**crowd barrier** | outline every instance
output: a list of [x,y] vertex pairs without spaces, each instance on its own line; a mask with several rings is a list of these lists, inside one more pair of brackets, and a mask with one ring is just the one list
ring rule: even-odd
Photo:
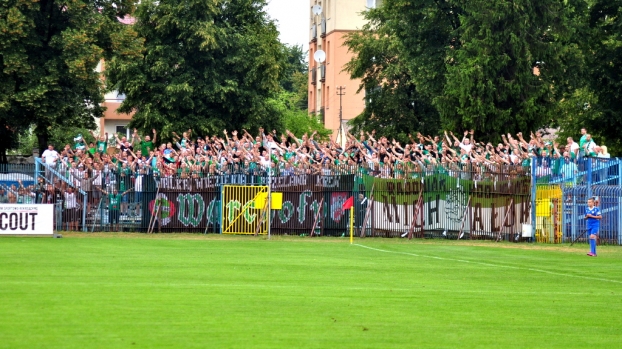
[[[38,158],[35,165],[0,165],[0,189],[5,189],[5,200],[15,203],[49,203],[54,205],[54,229],[59,230],[76,229],[84,231],[183,232],[260,234],[270,232],[277,235],[309,235],[342,236],[348,234],[349,216],[342,205],[350,196],[354,197],[354,225],[358,236],[398,237],[403,236],[458,239],[500,239],[514,241],[533,240],[544,243],[561,243],[575,240],[584,241],[585,222],[582,218],[588,197],[597,196],[603,215],[600,243],[622,245],[622,163],[617,159],[582,159],[564,167],[563,159],[539,158],[532,161],[531,168],[518,167],[480,168],[445,170],[431,169],[391,176],[367,171],[323,172],[319,174],[292,173],[273,176],[267,173],[230,173],[208,174],[195,178],[184,176],[160,177],[151,175],[141,176],[139,190],[128,191],[121,199],[117,214],[112,209],[109,197],[97,189],[109,192],[137,187],[137,176],[124,177],[114,171],[101,174],[87,190],[74,179],[46,166]],[[270,211],[270,226],[266,226],[267,220],[265,207],[255,207],[256,194],[269,188],[273,192],[282,193],[282,207]],[[79,207],[68,214],[64,194],[67,187],[74,187]],[[30,194],[19,191],[19,182],[31,189]],[[228,187],[241,188],[230,194],[224,189]]]
[[608,244],[622,245],[622,212],[620,208],[622,204],[622,163],[621,159],[583,158],[575,162],[567,161],[562,158],[550,158],[536,158],[532,165],[532,177],[533,181],[532,204],[537,208],[533,213],[535,220],[534,230],[536,241],[546,243],[558,243],[576,241],[587,242],[588,237],[584,234],[586,227],[584,216],[588,198],[595,197],[603,215],[599,237],[599,243]]
[[[146,176],[141,179],[141,188],[139,192],[132,191],[124,195],[120,205],[118,218],[111,215],[109,199],[106,195],[90,198],[87,192],[83,196],[89,203],[82,228],[91,231],[182,232],[227,233],[234,219],[243,220],[250,226],[260,223],[262,207],[256,207],[254,195],[226,195],[226,186],[238,186],[242,188],[267,187],[273,192],[282,194],[282,208],[270,212],[271,234],[342,236],[348,233],[349,216],[343,209],[344,202],[352,195],[355,199],[355,224],[358,235],[395,237],[409,233],[417,237],[432,237],[486,239],[513,239],[529,221],[530,180],[528,176],[497,175],[493,178],[509,178],[505,180],[476,179],[476,173],[450,173],[423,173],[413,179],[399,179],[381,178],[368,175],[300,175],[278,176],[235,174],[191,178]],[[106,179],[102,184],[109,192],[111,186],[119,188],[119,178],[112,180]],[[246,228],[236,233],[254,233],[253,229]],[[53,178],[54,183],[61,183],[61,179]],[[258,233],[265,233],[267,229],[258,229]]]

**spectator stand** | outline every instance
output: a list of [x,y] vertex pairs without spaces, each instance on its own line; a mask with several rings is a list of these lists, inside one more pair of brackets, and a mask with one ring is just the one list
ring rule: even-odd
[[[56,230],[71,230],[70,224],[74,219],[77,224],[76,230],[80,230],[86,232],[88,231],[87,218],[92,216],[95,212],[88,212],[88,193],[81,189],[75,183],[76,178],[66,172],[66,175],[61,174],[58,170],[51,167],[44,163],[41,158],[35,158],[34,174],[38,181],[43,180],[46,188],[42,191],[47,198],[41,198],[43,203],[55,204],[55,224]],[[66,191],[69,186],[75,190],[75,200],[78,207],[74,209],[68,209],[66,199]],[[46,178],[45,173],[49,174],[51,178]]]

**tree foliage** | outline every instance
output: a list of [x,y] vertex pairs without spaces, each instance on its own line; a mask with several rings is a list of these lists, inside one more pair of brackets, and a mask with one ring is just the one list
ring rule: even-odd
[[294,92],[296,88],[295,83],[295,76],[302,73],[306,74],[308,71],[308,62],[306,62],[306,52],[304,52],[301,45],[292,45],[282,44],[283,54],[285,58],[283,66],[283,72],[280,83],[281,87],[286,91],[290,92]]
[[8,147],[16,138],[16,133],[25,132],[33,125],[39,148],[46,147],[52,130],[61,126],[95,128],[94,118],[103,115],[103,88],[100,75],[95,69],[101,59],[111,59],[115,55],[122,53],[125,43],[134,39],[131,28],[120,23],[118,19],[133,11],[134,5],[133,0],[72,0],[68,1],[46,0],[35,1],[23,0],[6,0],[0,7],[0,150],[3,155]]
[[439,130],[439,113],[433,108],[430,98],[419,90],[407,65],[407,60],[402,56],[394,27],[390,26],[391,18],[391,10],[385,7],[381,7],[370,11],[366,15],[368,22],[361,31],[350,34],[344,43],[352,51],[356,53],[356,58],[352,60],[346,65],[346,69],[353,78],[358,78],[362,80],[358,92],[364,90],[366,98],[366,107],[362,113],[350,122],[355,131],[364,130],[369,131],[382,129],[383,134],[388,134],[402,141],[408,140],[408,134],[415,131],[433,134]]
[[[416,129],[426,133],[426,120],[447,129],[459,130],[475,128],[479,138],[497,139],[500,132],[513,132],[532,130],[553,123],[559,109],[558,103],[580,83],[581,55],[578,46],[572,42],[576,28],[570,25],[577,9],[585,4],[582,0],[561,2],[557,0],[524,0],[493,2],[481,0],[450,0],[444,1],[424,0],[415,2],[404,0],[385,0],[380,8],[367,11],[364,15],[369,22],[361,32],[350,35],[347,45],[356,55],[347,67],[353,77],[363,77],[361,88],[365,88],[378,105],[368,104],[368,110],[355,120],[355,124],[395,125],[395,130]],[[532,73],[535,66],[539,67],[539,76]],[[409,112],[409,107],[414,102],[415,109]]]
[[602,144],[608,145],[610,150],[616,153],[622,153],[622,14],[622,0],[597,0],[589,12],[589,26],[590,32],[586,46],[587,69],[589,73],[589,86],[597,98],[590,104],[595,111],[595,115],[582,121],[589,131]]
[[284,57],[283,50],[277,38],[278,33],[274,24],[264,12],[265,0],[149,0],[141,2],[137,10],[135,29],[144,41],[144,53],[139,59],[129,60],[118,59],[111,61],[106,72],[109,85],[127,96],[118,111],[127,113],[135,112],[130,127],[161,130],[164,138],[172,132],[191,128],[202,134],[220,133],[224,129],[255,129],[260,126],[268,128],[279,128],[282,120],[267,100],[278,92]]

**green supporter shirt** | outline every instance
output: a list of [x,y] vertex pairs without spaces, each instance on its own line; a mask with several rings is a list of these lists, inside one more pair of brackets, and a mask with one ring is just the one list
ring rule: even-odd
[[523,167],[530,167],[531,162],[529,161],[532,159],[526,158],[528,159],[523,159],[522,164]]
[[126,190],[127,186],[127,182],[129,179],[130,174],[131,176],[131,169],[127,168],[120,168],[119,173],[120,171],[119,180],[119,190],[122,192]]
[[107,142],[105,141],[97,141],[96,144],[96,151],[100,153],[101,154],[105,153],[107,149]]
[[579,154],[584,154],[584,146],[587,142],[587,135],[588,134],[584,135],[580,138],[579,147],[580,147],[579,151]]
[[555,159],[555,158],[551,160],[551,164],[550,165],[552,174],[554,175],[558,175],[560,174],[561,164],[563,160],[563,158],[561,158]]
[[122,197],[123,196],[119,193],[117,194],[110,194],[108,195],[109,203],[109,210],[113,211],[117,211],[120,209],[120,205]]
[[149,155],[149,151],[153,151],[154,149],[154,145],[152,141],[141,141],[140,143],[140,147],[142,155],[147,156]]

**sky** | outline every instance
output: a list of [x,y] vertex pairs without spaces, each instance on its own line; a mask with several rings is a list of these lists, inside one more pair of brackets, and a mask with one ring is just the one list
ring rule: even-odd
[[309,30],[309,0],[268,0],[267,12],[272,19],[274,19],[279,29],[281,42],[291,45],[303,45],[303,51],[308,50]]

